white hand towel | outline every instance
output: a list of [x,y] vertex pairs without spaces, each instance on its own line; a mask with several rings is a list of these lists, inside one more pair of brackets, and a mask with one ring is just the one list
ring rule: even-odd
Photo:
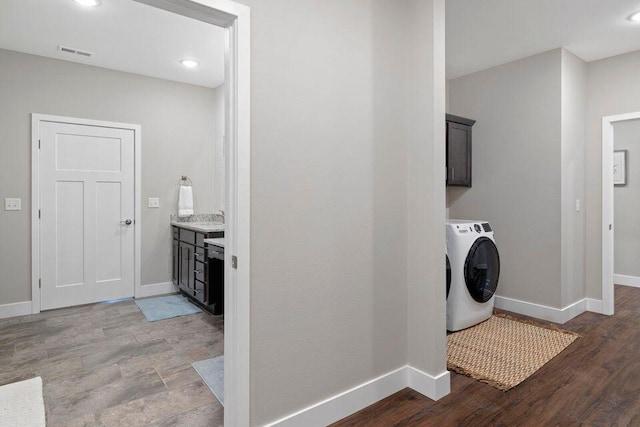
[[193,206],[193,194],[191,186],[180,186],[179,192],[178,209],[178,217],[186,217],[194,215]]

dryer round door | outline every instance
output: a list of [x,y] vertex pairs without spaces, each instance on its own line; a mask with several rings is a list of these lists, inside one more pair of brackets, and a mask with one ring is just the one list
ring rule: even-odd
[[475,301],[482,303],[489,301],[496,291],[500,270],[500,262],[497,248],[492,240],[486,237],[480,237],[474,243],[470,249],[465,261],[464,270],[464,276],[466,285],[470,294]]
[[447,254],[446,256],[446,295],[448,299],[448,296],[450,291],[451,281],[451,269],[450,262]]

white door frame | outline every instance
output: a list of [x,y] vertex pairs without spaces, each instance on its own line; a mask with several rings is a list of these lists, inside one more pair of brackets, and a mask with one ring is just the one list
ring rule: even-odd
[[614,315],[614,200],[613,169],[614,137],[614,123],[636,119],[640,119],[640,112],[634,112],[625,114],[606,116],[602,118],[602,314]]
[[40,276],[40,221],[39,217],[40,205],[40,138],[39,131],[41,122],[52,122],[132,130],[134,134],[134,254],[134,297],[141,293],[141,164],[141,125],[85,119],[32,113],[32,161],[31,192],[31,254],[32,314],[40,313],[41,307]]
[[[227,212],[225,230],[225,311],[224,336],[225,368],[224,377],[225,391],[224,419],[226,425],[236,427],[250,426],[250,131],[250,8],[230,0],[135,0],[142,3],[215,25],[226,29],[225,76],[225,161],[225,204]],[[232,268],[232,257],[237,257],[237,269]]]

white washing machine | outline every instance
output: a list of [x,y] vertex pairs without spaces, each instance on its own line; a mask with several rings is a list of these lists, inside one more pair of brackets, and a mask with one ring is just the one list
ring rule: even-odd
[[447,220],[446,227],[446,234],[447,252],[451,266],[451,283],[450,290],[447,300],[447,330],[456,331],[470,327],[487,319],[492,315],[494,304],[494,295],[497,288],[500,270],[500,260],[492,229],[489,223],[485,221]]

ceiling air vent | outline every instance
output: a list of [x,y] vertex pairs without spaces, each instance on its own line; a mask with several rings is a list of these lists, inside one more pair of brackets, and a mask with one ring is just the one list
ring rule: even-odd
[[86,57],[92,57],[93,55],[92,53],[60,45],[59,44],[58,49],[59,51],[70,54],[73,54]]

